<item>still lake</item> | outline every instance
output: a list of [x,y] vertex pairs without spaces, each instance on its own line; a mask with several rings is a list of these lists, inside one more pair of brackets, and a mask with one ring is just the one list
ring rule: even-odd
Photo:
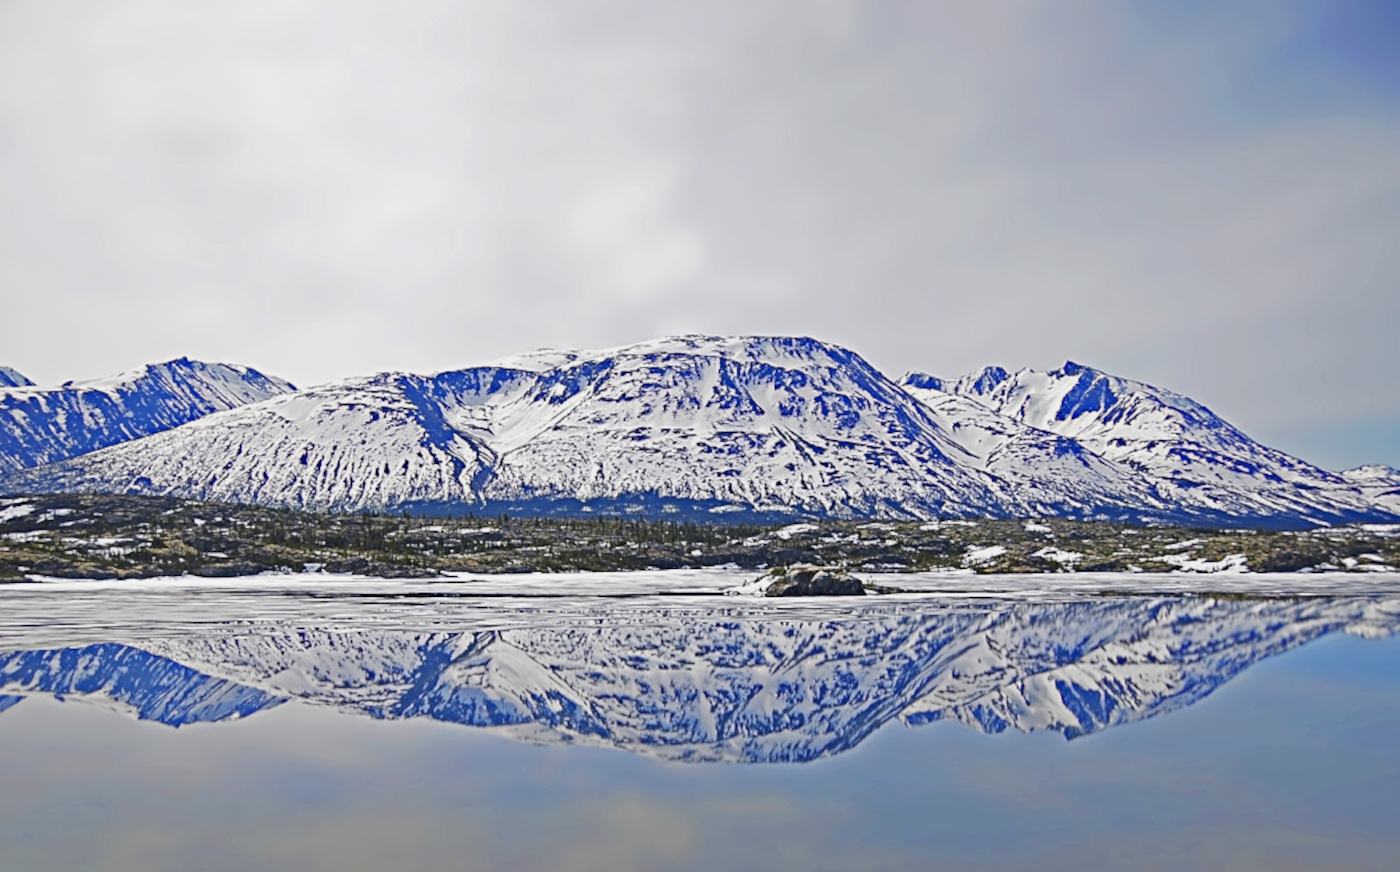
[[785,601],[719,595],[746,574],[659,572],[404,582],[308,576],[0,585],[0,870],[520,869],[605,870],[1252,869],[1392,870],[1400,863],[1400,576],[1162,576],[890,577],[911,592],[877,597]]

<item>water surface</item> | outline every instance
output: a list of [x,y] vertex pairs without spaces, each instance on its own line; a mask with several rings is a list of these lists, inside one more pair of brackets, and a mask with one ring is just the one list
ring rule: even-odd
[[728,579],[704,572],[497,580],[437,584],[306,578],[16,585],[0,589],[0,868],[29,869],[1014,869],[1391,869],[1400,847],[1392,822],[1400,777],[1400,578],[1371,578],[1323,596],[1317,580],[1256,579],[1255,594],[1177,579],[1001,579],[993,596],[967,590],[968,580],[925,579],[923,592],[881,598],[782,602],[713,596]]

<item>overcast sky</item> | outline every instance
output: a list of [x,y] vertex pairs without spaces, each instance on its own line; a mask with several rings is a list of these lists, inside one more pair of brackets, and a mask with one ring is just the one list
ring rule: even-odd
[[444,370],[542,346],[600,347],[682,332],[807,334],[851,347],[894,377],[911,368],[951,376],[989,364],[1051,368],[1069,359],[1192,395],[1260,439],[1330,467],[1400,460],[1400,23],[1394,3],[1184,2],[692,2],[466,2],[337,0],[74,2],[0,0],[0,360],[44,383],[95,376],[177,356],[245,363],[304,385],[383,369]]

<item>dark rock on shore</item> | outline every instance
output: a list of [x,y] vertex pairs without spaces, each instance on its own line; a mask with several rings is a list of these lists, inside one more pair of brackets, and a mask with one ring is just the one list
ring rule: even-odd
[[769,597],[830,596],[863,596],[865,592],[862,583],[843,569],[800,564],[788,567],[766,590],[764,596]]
[[324,565],[324,571],[331,573],[351,573],[373,577],[392,578],[429,578],[442,576],[438,570],[419,567],[373,561],[363,557],[353,557],[349,559],[329,562]]
[[246,562],[230,561],[204,564],[193,570],[191,574],[201,577],[217,578],[228,577],[239,577],[256,575],[263,571],[262,567]]

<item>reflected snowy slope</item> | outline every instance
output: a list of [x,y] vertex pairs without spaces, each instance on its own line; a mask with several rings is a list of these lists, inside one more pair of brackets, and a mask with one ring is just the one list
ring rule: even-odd
[[912,602],[835,607],[828,615],[739,614],[718,610],[596,605],[578,608],[567,621],[457,632],[288,630],[271,633],[215,625],[200,633],[0,654],[0,712],[32,693],[96,703],[173,726],[234,719],[292,700],[382,719],[427,718],[485,728],[531,742],[603,744],[670,760],[797,763],[847,751],[890,720],[912,725],[953,719],[985,732],[1052,730],[1071,738],[1189,706],[1257,661],[1336,631],[1368,636],[1391,635],[1400,624],[1400,597],[1260,599],[1167,596],[1087,598],[1068,602]]

